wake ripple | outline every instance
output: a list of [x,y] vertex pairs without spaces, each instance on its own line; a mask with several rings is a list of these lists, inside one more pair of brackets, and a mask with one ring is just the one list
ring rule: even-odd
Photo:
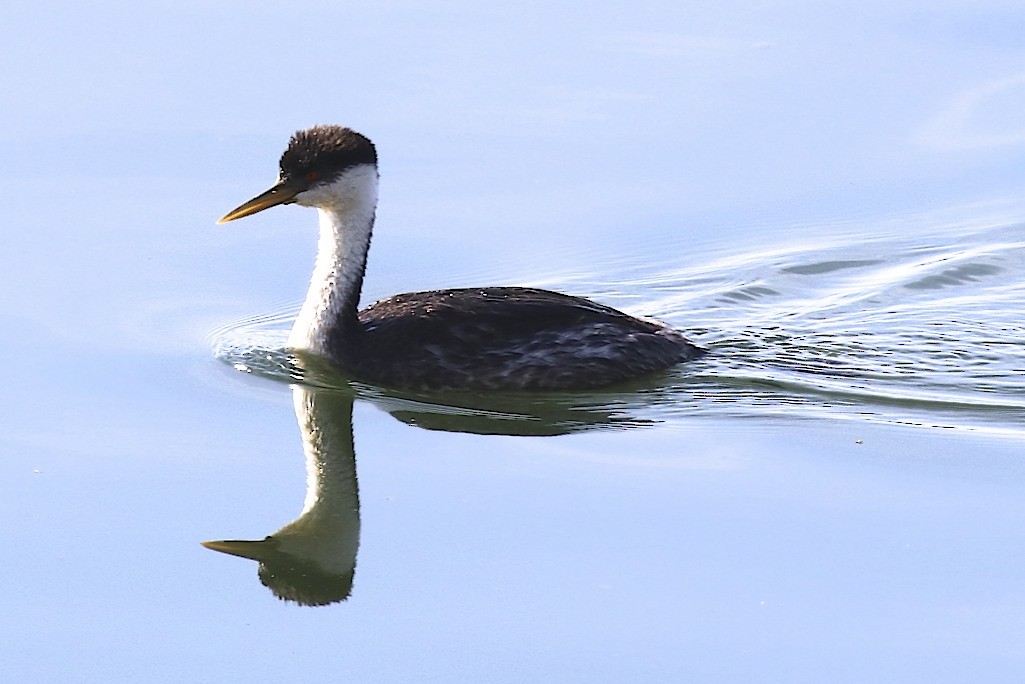
[[823,244],[806,244],[729,256],[698,267],[666,272],[645,282],[662,293],[646,302],[650,310],[708,343],[713,352],[693,373],[677,373],[678,391],[716,399],[692,402],[676,412],[720,412],[725,397],[732,415],[756,415],[783,410],[789,415],[823,415],[909,424],[1025,433],[1025,241],[1016,239],[1025,226],[1014,222],[977,229],[913,237],[835,238]]
[[[794,419],[823,417],[1025,435],[1025,257],[1024,224],[1013,220],[984,224],[968,222],[902,235],[899,222],[881,227],[852,226],[830,237],[744,250],[687,255],[690,266],[661,268],[647,259],[600,264],[601,276],[577,275],[534,284],[586,295],[632,312],[666,320],[709,348],[712,353],[657,380],[621,390],[557,398],[560,403],[623,418],[628,423],[677,422],[689,416]],[[299,303],[264,316],[233,322],[214,333],[215,354],[238,369],[283,381],[345,387],[347,381],[322,369],[314,373],[281,348]]]

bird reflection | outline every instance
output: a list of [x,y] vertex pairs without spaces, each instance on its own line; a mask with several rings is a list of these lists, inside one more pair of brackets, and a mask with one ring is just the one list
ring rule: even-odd
[[360,535],[360,514],[352,430],[352,393],[340,390],[316,389],[299,385],[293,385],[293,402],[305,452],[307,475],[307,492],[301,515],[263,540],[229,540],[203,542],[206,548],[258,561],[260,581],[281,599],[312,607],[345,600],[351,593]]
[[468,393],[449,393],[441,397],[398,393],[377,388],[364,388],[360,394],[401,422],[428,430],[489,435],[524,436],[554,436],[600,429],[623,429],[653,425],[657,420],[643,417],[637,406],[621,401],[621,395],[548,394],[542,395],[497,393],[492,395]]
[[483,434],[548,436],[604,428],[624,429],[652,423],[638,415],[638,406],[619,403],[615,395],[555,395],[451,394],[440,396],[400,394],[368,386],[353,386],[318,372],[315,361],[302,358],[305,384],[292,384],[293,402],[305,454],[307,474],[307,493],[300,517],[261,540],[226,540],[202,542],[209,549],[258,561],[258,579],[279,598],[312,607],[344,601],[351,593],[360,538],[360,515],[352,423],[354,396],[369,401],[403,422],[426,429]]

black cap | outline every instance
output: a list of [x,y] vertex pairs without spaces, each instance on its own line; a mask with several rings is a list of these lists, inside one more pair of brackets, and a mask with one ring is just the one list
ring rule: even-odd
[[335,125],[321,125],[296,132],[292,137],[288,147],[282,155],[279,163],[281,180],[295,180],[320,181],[329,179],[352,167],[364,164],[376,165],[377,157],[374,145],[368,138],[348,128]]

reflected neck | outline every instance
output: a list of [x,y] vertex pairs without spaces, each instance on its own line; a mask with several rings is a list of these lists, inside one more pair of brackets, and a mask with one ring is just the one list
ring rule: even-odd
[[303,442],[307,473],[307,490],[301,517],[332,520],[358,513],[358,495],[352,427],[352,399],[344,394],[298,386],[293,386],[293,403]]
[[358,489],[352,433],[352,398],[340,393],[318,390],[296,385],[293,389],[293,403],[303,442],[307,474],[307,490],[302,512],[298,518],[271,535],[278,539],[281,550],[313,562],[326,571],[335,573],[350,572],[354,566],[359,544],[360,520]]

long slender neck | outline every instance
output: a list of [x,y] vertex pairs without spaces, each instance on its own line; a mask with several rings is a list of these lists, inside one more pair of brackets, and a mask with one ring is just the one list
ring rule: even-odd
[[288,338],[287,346],[296,349],[306,349],[322,355],[330,355],[332,346],[358,330],[357,312],[375,215],[377,196],[377,172],[375,167],[367,165],[348,170],[335,181],[319,189],[308,191],[300,203],[318,208],[320,229],[317,257],[307,296]]
[[278,540],[279,549],[296,557],[313,563],[327,573],[338,575],[351,574],[355,566],[360,538],[360,510],[352,426],[352,397],[341,393],[314,389],[296,385],[293,389],[293,401],[306,459],[307,491],[302,511],[299,517],[275,532],[272,536]]
[[359,505],[352,428],[352,397],[345,394],[295,385],[293,389],[293,403],[303,442],[307,472],[307,491],[300,517],[282,529],[298,529],[324,537],[319,541],[343,546],[352,545],[354,557],[359,533]]

